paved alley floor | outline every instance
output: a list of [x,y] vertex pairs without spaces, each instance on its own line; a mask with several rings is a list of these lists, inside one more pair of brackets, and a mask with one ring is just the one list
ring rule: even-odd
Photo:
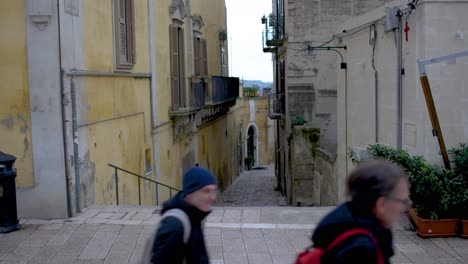
[[257,167],[251,170],[247,170],[242,173],[227,190],[219,195],[216,205],[221,206],[276,206],[285,205],[285,200],[280,191],[274,191],[276,184],[276,179],[274,175],[274,168],[271,164],[270,166]]
[[[220,196],[216,205],[207,219],[205,227],[205,238],[212,264],[260,264],[264,263],[285,264],[292,264],[298,252],[311,244],[310,235],[321,218],[335,207],[292,207],[284,206],[284,200],[279,192],[273,191],[276,183],[272,166],[246,171]],[[100,264],[104,263],[117,264],[138,263],[147,239],[155,229],[159,221],[160,207],[132,206],[94,206],[84,210],[79,216],[70,219],[45,221],[29,219],[21,220],[22,229],[8,234],[0,234],[0,264],[14,263],[29,264],[51,263],[60,264]],[[422,239],[413,232],[404,229],[405,224],[402,217],[401,223],[395,230],[395,255],[392,259],[393,264],[460,263],[468,263],[468,240],[459,238]]]
[[[70,219],[45,221],[39,220],[21,220],[22,229],[8,234],[0,234],[0,263],[55,263],[60,264],[73,263],[77,264],[94,263],[137,263],[141,255],[146,240],[158,223],[160,209],[156,207],[114,206],[95,206],[85,210],[78,216]],[[207,220],[205,231],[207,245],[212,263],[220,264],[243,263],[261,263],[292,264],[296,254],[310,244],[309,237],[317,222],[334,207],[215,207]],[[422,239],[413,232],[400,229],[395,230],[395,254],[391,263],[468,263],[468,240],[456,238]]]

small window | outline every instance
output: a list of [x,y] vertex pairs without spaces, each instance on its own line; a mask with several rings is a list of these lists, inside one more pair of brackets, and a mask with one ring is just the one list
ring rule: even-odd
[[132,69],[135,62],[135,42],[134,21],[133,6],[134,8],[133,0],[113,0],[114,10],[115,45],[116,63],[116,69],[128,71]]

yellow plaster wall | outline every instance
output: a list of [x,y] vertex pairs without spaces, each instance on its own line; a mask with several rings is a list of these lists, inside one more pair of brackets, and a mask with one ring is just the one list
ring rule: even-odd
[[[89,161],[95,167],[94,178],[95,204],[115,204],[115,187],[114,170],[108,166],[109,163],[154,180],[154,172],[145,176],[145,150],[149,149],[153,157],[152,144],[149,93],[150,83],[148,79],[118,78],[104,77],[89,77],[86,81],[86,91],[89,108],[88,117],[88,141]],[[138,178],[119,171],[119,194],[120,204],[138,204]],[[154,184],[147,182],[142,183],[142,204],[150,205],[154,204]]]
[[[113,21],[113,7],[112,0],[105,1],[82,1],[83,9],[83,32],[85,56],[85,61],[86,69],[92,71],[114,71],[115,67],[115,53]],[[133,68],[132,72],[149,72],[150,67],[149,44],[149,35],[148,0],[134,0],[134,12],[136,47],[136,63]]]
[[[151,121],[150,78],[116,77],[83,77],[83,86],[77,89],[84,89],[87,108],[87,121],[89,125],[79,129],[87,129],[88,141],[89,160],[84,160],[94,168],[92,179],[94,186],[95,204],[115,204],[115,187],[114,170],[107,165],[110,163],[140,175],[154,179],[154,172],[145,175],[145,151],[149,148],[151,155],[151,161],[154,155],[152,146]],[[94,71],[113,72],[115,68],[113,20],[113,10],[112,1],[83,1],[83,39],[85,70]],[[148,1],[144,0],[134,0],[136,47],[136,62],[132,72],[150,73]],[[119,171],[119,196],[120,204],[138,204],[138,178]],[[153,205],[155,201],[155,187],[153,183],[141,182],[142,204]]]
[[17,187],[34,187],[34,182],[32,152],[30,108],[29,97],[28,74],[26,27],[26,19],[25,15],[26,5],[26,1],[0,1],[0,84],[0,151],[16,156],[17,158],[15,165],[18,174],[16,178]]
[[[227,33],[226,18],[226,12],[225,1],[208,0],[192,1],[192,14],[197,15],[201,15],[205,24],[202,29],[203,37],[207,40],[208,62],[208,71],[210,75],[221,75],[221,63],[220,50],[219,31],[223,30]],[[224,43],[226,52],[226,69],[228,73],[228,52],[227,39]]]

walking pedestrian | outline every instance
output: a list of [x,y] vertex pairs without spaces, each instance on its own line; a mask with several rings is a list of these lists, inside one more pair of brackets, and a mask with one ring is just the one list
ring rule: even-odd
[[209,264],[209,259],[205,244],[204,238],[202,221],[211,211],[211,205],[215,202],[217,193],[217,187],[216,180],[212,173],[206,169],[196,166],[188,170],[183,177],[183,189],[175,196],[163,204],[162,213],[162,218],[159,225],[152,248],[151,259],[151,263],[157,263],[180,264],[184,263]]
[[[355,169],[347,179],[347,189],[350,200],[340,205],[321,220],[312,236],[313,247],[320,249],[320,263],[359,263],[364,264],[387,263],[393,254],[393,245],[391,228],[398,220],[401,213],[408,210],[411,206],[408,178],[403,169],[387,161],[381,160],[372,160],[363,163]],[[348,235],[357,230],[364,231],[360,234]],[[333,247],[329,248],[333,242]]]

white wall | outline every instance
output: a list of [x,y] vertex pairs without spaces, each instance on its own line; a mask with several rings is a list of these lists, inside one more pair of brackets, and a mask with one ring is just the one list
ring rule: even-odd
[[[67,218],[67,212],[65,174],[64,147],[62,129],[60,78],[59,56],[58,19],[56,5],[51,5],[50,18],[48,26],[42,29],[33,25],[27,9],[27,42],[28,51],[29,79],[32,132],[32,145],[35,183],[33,188],[19,189],[17,194],[18,218],[42,218],[46,219],[59,218]],[[28,5],[33,1],[29,0]]]
[[[437,138],[432,135],[432,128],[424,96],[419,79],[417,60],[446,55],[468,49],[468,40],[457,38],[455,33],[459,31],[468,34],[468,1],[419,1],[417,8],[412,14],[402,20],[404,28],[406,20],[410,29],[407,42],[403,31],[403,66],[405,70],[403,77],[403,94],[402,147],[414,155],[422,155],[431,163],[443,165]],[[375,124],[376,124],[374,72],[372,65],[372,47],[369,43],[369,28],[352,35],[343,37],[343,44],[348,47],[345,58],[348,63],[348,76],[346,85],[343,74],[338,72],[338,171],[342,180],[352,166],[346,155],[346,146],[362,147],[375,142],[376,134]],[[428,66],[427,70],[436,108],[447,149],[454,147],[459,143],[468,141],[468,65],[468,57],[455,61]],[[394,32],[384,32],[383,20],[376,23],[377,33],[375,54],[375,63],[378,74],[378,142],[396,146],[397,124],[397,82],[396,49]],[[350,31],[374,20],[384,17],[384,9],[380,8],[374,11],[345,22],[342,26]],[[405,5],[407,1],[394,1],[389,6]]]

